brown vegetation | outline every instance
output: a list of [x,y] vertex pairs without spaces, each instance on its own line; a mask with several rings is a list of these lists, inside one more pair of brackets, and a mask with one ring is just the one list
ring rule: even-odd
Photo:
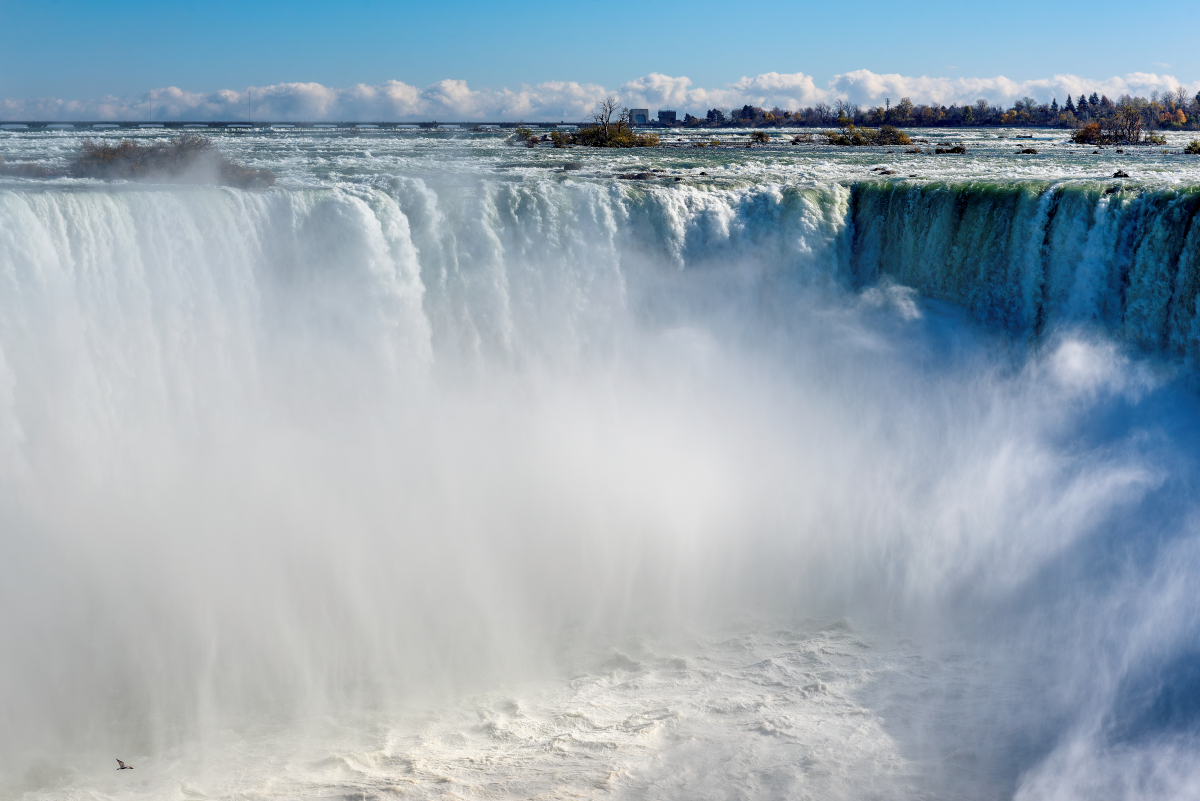
[[34,162],[25,162],[5,163],[3,157],[0,157],[0,175],[4,175],[31,178],[60,177],[44,165]]
[[168,179],[194,183],[212,183],[243,188],[267,188],[275,183],[275,175],[269,171],[253,169],[233,162],[215,149],[208,138],[192,134],[185,134],[167,141],[157,141],[142,145],[127,139],[116,145],[86,141],[70,172],[73,176],[111,180],[137,180],[148,181]]
[[887,125],[882,126],[878,129],[862,128],[848,122],[839,132],[830,131],[824,132],[828,144],[841,146],[896,145],[906,145],[911,144],[911,139],[903,132],[893,126]]
[[1071,140],[1078,144],[1096,144],[1101,142],[1103,136],[1099,123],[1090,123],[1078,129],[1071,135]]
[[593,115],[593,124],[579,129],[567,139],[567,143],[593,147],[620,148],[651,147],[660,145],[660,137],[652,133],[636,133],[633,128],[628,109],[624,108],[618,112],[618,103],[616,97],[608,96],[601,101],[598,112]]
[[1071,138],[1074,143],[1088,145],[1123,144],[1162,144],[1166,139],[1158,135],[1144,133],[1143,127],[1145,122],[1143,110],[1133,104],[1118,105],[1099,122],[1090,122],[1075,130]]
[[1194,139],[1185,148],[1183,152],[1186,154],[1200,155],[1200,139]]

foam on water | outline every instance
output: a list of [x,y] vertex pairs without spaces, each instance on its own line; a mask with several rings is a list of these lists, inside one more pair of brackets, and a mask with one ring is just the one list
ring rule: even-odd
[[[1023,797],[1179,797],[1195,790],[1200,717],[1194,660],[1200,608],[1189,589],[1200,572],[1194,498],[1200,429],[1193,386],[1198,240],[1195,159],[1141,152],[1120,163],[1136,177],[1116,191],[1089,154],[1056,144],[1036,164],[1007,153],[1013,142],[975,131],[970,160],[800,148],[586,153],[583,172],[552,171],[562,153],[510,149],[491,136],[223,136],[218,146],[283,178],[272,192],[7,179],[0,192],[0,627],[0,795],[35,798]],[[75,134],[3,133],[4,153],[69,158]],[[870,178],[883,157],[929,172],[938,180]],[[633,164],[687,177],[633,184],[613,177]],[[116,774],[114,755],[137,766]]]

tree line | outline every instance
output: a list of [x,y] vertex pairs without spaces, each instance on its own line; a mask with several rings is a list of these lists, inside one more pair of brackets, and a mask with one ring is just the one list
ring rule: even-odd
[[1007,109],[982,99],[971,105],[937,105],[915,104],[906,97],[893,104],[888,99],[883,106],[863,107],[842,99],[832,104],[822,103],[792,111],[778,108],[765,109],[746,105],[739,109],[712,108],[704,118],[686,114],[682,123],[684,127],[827,127],[833,125],[929,127],[994,126],[1080,128],[1093,124],[1107,129],[1119,118],[1122,124],[1129,125],[1135,115],[1144,130],[1200,130],[1200,91],[1193,97],[1182,86],[1163,95],[1156,91],[1148,98],[1123,95],[1114,101],[1095,92],[1075,98],[1068,96],[1062,105],[1055,97],[1050,103],[1038,103],[1034,98],[1024,97]]

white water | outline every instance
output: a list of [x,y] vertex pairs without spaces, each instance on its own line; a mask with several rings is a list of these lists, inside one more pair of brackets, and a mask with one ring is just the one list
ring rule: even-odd
[[[601,163],[580,178],[503,160],[558,158],[458,139],[222,139],[285,177],[273,192],[12,180],[0,190],[0,518],[5,555],[0,577],[0,793],[7,797],[478,798],[1182,797],[1197,790],[1196,576],[1200,575],[1193,505],[1197,424],[1181,279],[1193,269],[1195,225],[1173,243],[1164,224],[1107,260],[1098,244],[1072,275],[1055,274],[1120,224],[1094,225],[1100,203],[1141,210],[1177,189],[1159,179],[1115,197],[1104,183],[1046,187],[1069,160],[1051,161],[1030,202],[1060,193],[1076,217],[982,215],[1015,244],[1002,251],[1012,283],[972,282],[963,251],[921,261],[940,231],[978,239],[983,222],[879,211],[925,245],[866,249],[849,187],[813,177],[854,172],[847,156],[810,152],[785,165],[743,152],[654,156],[664,168],[691,175],[732,165],[737,177],[635,186],[608,178]],[[1127,293],[1091,291],[1155,252],[1176,254],[1158,324],[1129,329]],[[1061,288],[1026,306],[988,298],[1024,297],[1038,263]],[[67,151],[70,136],[20,134],[19,148]],[[1068,243],[1032,255],[1019,242],[1049,232]],[[890,277],[963,303],[964,309],[926,300]],[[381,160],[363,145],[401,152]]]

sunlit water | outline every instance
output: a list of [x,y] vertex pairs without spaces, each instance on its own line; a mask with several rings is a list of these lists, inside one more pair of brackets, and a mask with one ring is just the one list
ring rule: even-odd
[[[914,134],[969,147],[964,156],[779,144],[746,149],[746,132],[716,132],[718,148],[671,134],[662,150],[613,152],[513,147],[496,134],[259,132],[215,136],[222,152],[280,177],[273,190],[0,178],[0,770],[0,796],[16,798],[747,798],[1181,798],[1200,794],[1200,540],[1197,527],[1200,157],[1181,155],[1186,135],[1155,148],[1079,148],[1058,131],[972,130]],[[0,155],[66,166],[85,135],[0,131]]]

